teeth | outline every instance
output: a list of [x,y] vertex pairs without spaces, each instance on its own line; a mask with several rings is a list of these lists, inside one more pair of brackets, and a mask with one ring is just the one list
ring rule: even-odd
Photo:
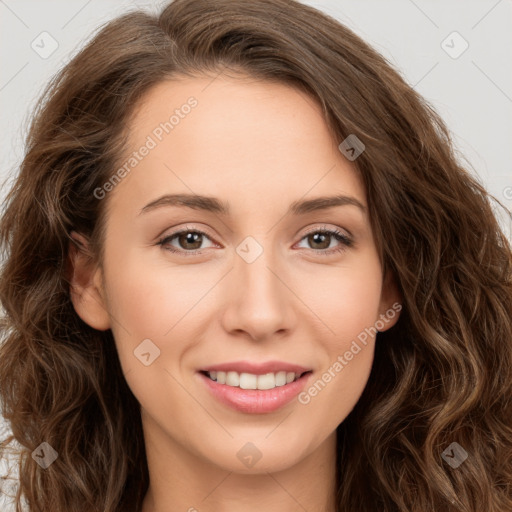
[[[281,386],[286,384],[287,382],[287,373],[283,371],[282,372],[278,372],[275,377],[275,382],[276,386]],[[294,375],[292,371],[291,373],[293,374],[293,378],[295,378],[295,373]]]
[[230,371],[226,373],[226,380],[225,384],[229,386],[238,387],[240,383],[240,376],[237,372],[231,371]]
[[241,373],[239,379],[239,387],[242,389],[258,389],[258,376],[252,374],[246,373]]
[[224,372],[222,371],[212,371],[207,374],[213,380],[215,380],[219,383],[234,387],[239,387],[242,389],[252,389],[267,390],[282,386],[286,384],[290,383],[299,378],[301,374],[297,374],[293,372],[288,372],[282,371],[275,373],[269,373],[262,375],[258,375],[247,373],[240,373],[233,371]]

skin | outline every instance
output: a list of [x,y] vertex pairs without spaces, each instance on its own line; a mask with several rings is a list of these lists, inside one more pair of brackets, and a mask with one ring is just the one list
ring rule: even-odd
[[[130,152],[140,147],[156,127],[193,95],[199,103],[102,201],[108,201],[104,268],[92,266],[86,254],[71,248],[73,305],[81,318],[95,329],[112,329],[126,381],[140,403],[151,483],[142,512],[162,512],[172,510],[230,512],[320,510],[335,511],[336,428],[355,406],[368,380],[373,359],[375,339],[370,335],[366,346],[306,405],[295,400],[273,413],[249,414],[233,410],[214,399],[197,373],[204,366],[233,360],[282,360],[313,368],[313,383],[347,350],[362,331],[376,323],[400,298],[392,278],[383,275],[367,212],[351,204],[298,215],[285,213],[293,201],[338,194],[354,197],[366,208],[366,191],[353,165],[339,151],[328,130],[319,106],[308,96],[285,85],[220,75],[216,78],[185,78],[157,84],[143,99],[130,123]],[[142,208],[163,194],[191,193],[216,197],[230,205],[228,216],[181,206],[165,206],[140,214]],[[177,237],[166,244],[185,253],[200,249],[200,253],[189,256],[170,252],[157,241],[182,229],[205,231],[198,243]],[[256,239],[264,252],[250,264],[235,251],[248,235]],[[134,350],[148,337],[161,353],[148,367],[134,356]],[[332,236],[316,242],[307,232],[336,228],[354,241],[350,248]],[[247,467],[236,455],[250,441],[262,456],[252,467]],[[389,329],[399,319],[397,314],[381,330]],[[343,251],[322,254],[340,247]]]

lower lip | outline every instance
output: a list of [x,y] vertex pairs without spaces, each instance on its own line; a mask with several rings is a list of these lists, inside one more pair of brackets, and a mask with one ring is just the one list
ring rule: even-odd
[[219,383],[211,379],[207,376],[201,373],[199,375],[210,391],[220,402],[242,412],[254,414],[269,413],[275,411],[289,403],[303,390],[312,373],[310,371],[291,383],[268,390],[248,390]]

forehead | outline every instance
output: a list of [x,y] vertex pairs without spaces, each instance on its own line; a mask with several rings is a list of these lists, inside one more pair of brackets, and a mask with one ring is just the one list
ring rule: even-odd
[[[139,102],[130,123],[131,132],[135,137],[151,133],[161,123],[170,122],[175,141],[180,137],[180,132],[190,140],[191,128],[198,139],[216,142],[221,146],[229,141],[232,151],[236,147],[234,143],[246,148],[259,142],[264,142],[271,145],[270,149],[280,144],[283,150],[283,142],[308,140],[312,142],[330,142],[331,137],[323,117],[320,106],[312,97],[297,89],[285,84],[259,80],[245,76],[235,77],[221,75],[214,77],[182,77],[161,82],[150,89]],[[258,138],[254,141],[248,140],[248,135]],[[192,101],[196,104],[191,109],[187,105]],[[163,137],[170,134],[164,129]],[[223,135],[230,135],[227,142]],[[300,148],[296,146],[296,151],[300,153]]]
[[183,77],[159,83],[147,92],[137,106],[128,124],[129,148],[122,161],[127,162],[133,152],[144,146],[151,147],[117,188],[131,187],[132,194],[153,200],[156,192],[164,193],[183,192],[217,196],[236,195],[261,206],[264,197],[282,202],[289,195],[290,203],[308,194],[315,196],[331,193],[350,193],[365,203],[364,189],[353,165],[344,158],[324,119],[320,105],[307,94],[284,84],[257,80],[247,77],[236,78],[220,75],[216,77]]

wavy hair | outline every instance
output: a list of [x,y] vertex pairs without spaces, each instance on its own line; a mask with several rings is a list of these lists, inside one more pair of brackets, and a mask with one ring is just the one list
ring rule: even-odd
[[[512,510],[512,250],[495,217],[493,198],[457,158],[448,129],[438,114],[382,56],[341,23],[315,9],[292,0],[174,0],[158,16],[135,10],[108,22],[49,83],[35,111],[26,140],[26,153],[6,201],[0,225],[0,242],[4,260],[0,277],[0,299],[4,310],[0,356],[0,410],[13,432],[2,444],[4,456],[11,451],[17,455],[16,512],[25,503],[31,512],[139,512],[149,481],[139,405],[124,379],[111,331],[97,331],[80,320],[70,301],[68,253],[72,230],[90,239],[94,260],[101,265],[107,199],[98,201],[93,191],[111,177],[125,148],[133,107],[154,84],[180,76],[211,76],[232,71],[259,79],[281,83],[303,90],[321,106],[327,125],[337,144],[353,133],[367,146],[354,164],[366,187],[372,228],[385,272],[392,272],[404,299],[400,321],[387,332],[379,333],[371,376],[357,405],[337,429],[337,511],[342,512],[503,512]],[[31,455],[43,441],[55,448],[59,458],[43,471]],[[441,455],[455,441],[469,454],[456,470]]]

